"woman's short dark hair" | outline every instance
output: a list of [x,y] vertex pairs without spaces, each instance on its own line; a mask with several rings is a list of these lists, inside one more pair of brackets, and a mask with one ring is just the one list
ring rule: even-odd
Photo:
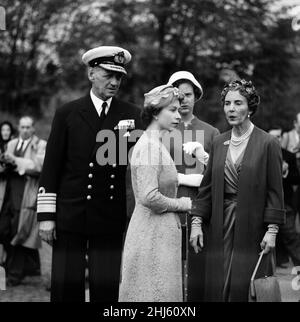
[[141,112],[141,118],[143,123],[145,127],[148,127],[152,121],[154,116],[158,115],[160,112],[164,107],[162,106],[147,106],[149,107],[144,107]]
[[221,96],[222,103],[224,106],[225,98],[226,96],[229,91],[237,91],[243,96],[247,99],[248,106],[250,113],[251,111],[251,116],[256,112],[260,102],[260,97],[251,81],[247,81],[243,79],[241,80],[236,80],[229,83],[225,85],[222,91]]

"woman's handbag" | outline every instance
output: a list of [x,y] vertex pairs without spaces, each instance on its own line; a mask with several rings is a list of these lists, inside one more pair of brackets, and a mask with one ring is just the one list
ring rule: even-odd
[[[260,278],[255,278],[258,269],[262,259],[264,253],[263,250],[260,254],[259,258],[251,278],[249,293],[249,302],[281,302],[281,296],[279,284],[277,279],[275,276],[267,276]],[[275,265],[275,261],[273,253],[271,255],[271,260],[273,271],[273,275],[274,275],[276,267]]]

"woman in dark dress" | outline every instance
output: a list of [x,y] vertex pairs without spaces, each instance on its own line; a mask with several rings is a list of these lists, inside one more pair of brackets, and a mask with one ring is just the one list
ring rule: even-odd
[[[5,170],[7,167],[7,163],[4,159],[4,154],[7,148],[7,143],[12,139],[14,131],[12,124],[8,121],[5,121],[0,124],[0,182],[3,176],[4,176]],[[0,266],[4,263],[6,255],[4,251],[3,246],[0,241]],[[1,213],[0,214],[0,236],[1,234],[2,226]]]
[[284,221],[285,217],[282,182],[282,161],[280,145],[272,136],[253,125],[250,119],[257,109],[259,102],[259,97],[254,86],[249,82],[243,80],[232,82],[224,87],[221,95],[226,119],[233,129],[215,138],[207,167],[192,213],[199,214],[201,219],[194,217],[190,241],[196,252],[203,244],[203,238],[201,228],[202,220],[210,223],[207,245],[207,262],[205,296],[205,301],[247,301],[251,276],[258,258],[258,255],[262,248],[266,254],[275,246],[276,235],[280,226]]

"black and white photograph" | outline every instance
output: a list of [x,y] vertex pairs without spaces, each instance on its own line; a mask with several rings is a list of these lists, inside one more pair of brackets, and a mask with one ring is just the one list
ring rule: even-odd
[[[100,318],[151,318],[200,317],[200,307],[210,302],[300,302],[300,0],[0,0],[0,302],[98,303]],[[147,311],[138,308],[140,304],[147,305]]]

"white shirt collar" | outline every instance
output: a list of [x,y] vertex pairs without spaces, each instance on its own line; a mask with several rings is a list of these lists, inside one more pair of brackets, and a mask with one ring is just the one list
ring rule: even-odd
[[22,151],[24,151],[31,140],[32,139],[31,137],[25,140],[23,140],[20,136],[19,138],[17,149],[18,149],[20,148],[23,141],[24,141],[24,142],[23,146]]
[[[104,101],[96,96],[91,89],[90,92],[90,96],[93,103],[99,116],[101,116],[100,115],[102,111],[102,105]],[[112,98],[112,97],[107,100],[106,101],[107,105],[108,104],[106,108],[106,115],[108,112],[111,104]]]

